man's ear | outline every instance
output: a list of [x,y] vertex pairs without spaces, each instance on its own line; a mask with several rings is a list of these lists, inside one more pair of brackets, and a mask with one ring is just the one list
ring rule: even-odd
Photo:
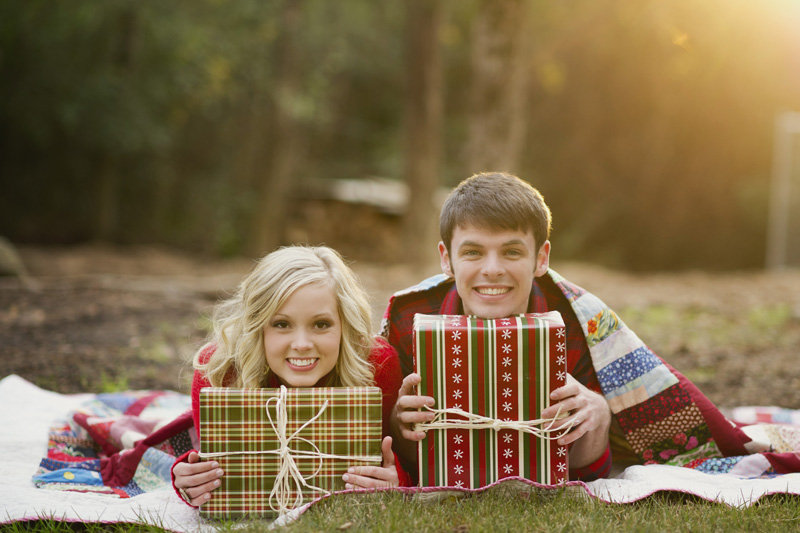
[[452,270],[452,266],[450,261],[449,254],[446,247],[441,240],[438,245],[438,248],[440,256],[440,262],[441,268],[443,273],[449,277],[454,278],[454,275]]
[[549,258],[551,247],[549,240],[544,242],[537,252],[536,264],[534,272],[534,277],[539,277],[545,274],[549,268]]

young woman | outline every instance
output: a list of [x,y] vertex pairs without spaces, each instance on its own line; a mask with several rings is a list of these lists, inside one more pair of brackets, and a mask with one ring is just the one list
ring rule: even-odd
[[[218,305],[213,316],[213,330],[211,342],[199,350],[194,360],[195,371],[192,388],[192,402],[195,427],[199,428],[199,393],[202,388],[211,386],[239,388],[341,386],[379,386],[383,394],[383,466],[355,466],[342,475],[347,488],[389,487],[409,484],[410,478],[396,463],[389,434],[389,415],[395,403],[402,379],[396,352],[386,341],[372,336],[370,309],[365,292],[338,253],[327,247],[292,246],[276,250],[260,260],[232,297]],[[215,461],[200,462],[198,453],[193,450],[177,459],[172,469],[174,487],[183,500],[194,507],[207,502],[224,472]]]

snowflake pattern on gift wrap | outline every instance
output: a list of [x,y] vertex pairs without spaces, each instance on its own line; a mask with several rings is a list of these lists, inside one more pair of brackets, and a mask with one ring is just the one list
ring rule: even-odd
[[564,447],[559,447],[556,452],[559,457],[562,457],[566,455],[566,448]]
[[512,392],[510,388],[504,388],[502,392],[503,397],[509,398],[507,397],[511,396]]
[[460,444],[463,442],[463,438],[462,435],[454,435],[453,438],[453,442],[456,444]]
[[460,368],[461,364],[461,359],[459,358],[454,358],[452,362],[452,366],[455,368]]
[[452,340],[459,340],[461,337],[461,331],[455,330],[457,331],[453,331],[451,336]]
[[504,330],[501,332],[503,339],[509,339],[511,336],[511,330]]
[[502,347],[502,351],[506,354],[510,353],[512,350],[512,346],[509,344],[504,344]]
[[458,383],[457,384],[461,383],[462,379],[462,376],[459,374],[455,374],[452,378],[454,383]]
[[505,443],[509,443],[511,442],[513,437],[512,436],[509,432],[502,437]]
[[463,481],[459,480],[455,482],[455,487],[459,488],[463,488],[464,486],[464,485]]
[[512,362],[512,361],[510,357],[505,357],[502,361],[503,366],[509,366]]
[[460,399],[462,395],[462,391],[460,390],[455,390],[453,393],[453,398],[456,399]]
[[510,411],[512,408],[512,406],[510,402],[505,402],[503,405],[503,410],[506,411]]
[[561,342],[557,344],[557,351],[560,352],[566,352],[566,344],[565,342]]
[[558,373],[557,371],[557,378],[560,382],[561,381],[565,380],[565,374],[563,371],[559,371]]
[[500,323],[503,325],[510,325],[511,323],[511,319],[507,318],[504,318],[500,320]]
[[556,336],[559,338],[563,338],[565,335],[565,331],[563,328],[559,328],[556,332]]
[[463,474],[464,470],[464,467],[461,465],[456,465],[454,468],[454,472],[458,475],[459,475]]
[[503,453],[504,457],[507,458],[511,458],[513,455],[513,451],[510,449],[506,449]]
[[460,409],[462,408],[462,404],[460,403],[456,403],[452,405],[452,408],[456,409]]
[[458,449],[460,450],[455,450],[453,453],[453,457],[460,460],[463,456],[463,450],[462,450]]
[[512,466],[507,464],[507,465],[504,466],[503,469],[506,474],[508,474],[512,473],[513,469],[513,467]]
[[512,377],[510,373],[506,372],[504,374],[503,372],[502,379],[507,382],[510,381],[511,381]]
[[562,462],[559,462],[557,466],[558,471],[562,473],[565,471],[566,471],[566,464]]
[[566,356],[564,355],[559,355],[556,360],[556,363],[559,365],[565,365],[566,363]]
[[451,351],[453,355],[459,355],[461,352],[461,347],[457,345],[454,345],[451,347]]

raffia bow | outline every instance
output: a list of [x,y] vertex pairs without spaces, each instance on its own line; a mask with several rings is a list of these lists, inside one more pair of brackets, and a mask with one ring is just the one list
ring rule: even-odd
[[[575,418],[565,426],[553,427],[558,420],[566,418],[566,414],[562,415],[560,407],[554,417],[530,420],[508,420],[496,419],[468,412],[458,408],[435,409],[426,406],[425,408],[436,415],[431,421],[417,423],[414,427],[416,431],[426,431],[434,429],[459,429],[474,430],[489,429],[498,431],[506,429],[528,433],[545,440],[555,440],[567,434],[578,422]],[[455,415],[463,418],[449,418],[448,415]]]
[[[339,459],[372,463],[382,463],[382,457],[373,455],[356,456],[348,455],[347,456],[323,453],[314,443],[298,434],[321,416],[328,407],[329,401],[325,401],[315,416],[304,423],[291,435],[287,435],[288,416],[287,411],[287,388],[281,384],[279,395],[269,398],[265,403],[267,418],[279,441],[279,447],[274,450],[258,450],[200,453],[200,458],[213,458],[234,455],[254,455],[263,454],[278,455],[280,466],[268,501],[270,508],[281,516],[290,510],[300,506],[303,502],[302,487],[327,495],[331,493],[325,489],[312,485],[307,481],[317,476],[323,465],[323,459]],[[318,466],[312,474],[304,476],[298,467],[295,458],[308,457],[318,459]],[[302,450],[290,447],[303,442],[312,448],[310,450]],[[274,404],[276,419],[274,421],[270,412],[270,404]],[[294,491],[296,495],[292,501],[290,494]]]

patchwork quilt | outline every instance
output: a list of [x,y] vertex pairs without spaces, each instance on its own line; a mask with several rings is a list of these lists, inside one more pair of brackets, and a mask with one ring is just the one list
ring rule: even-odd
[[170,469],[176,457],[195,447],[197,441],[191,414],[191,402],[188,396],[169,391],[130,391],[119,393],[95,395],[66,419],[55,421],[48,434],[47,456],[42,459],[32,481],[38,488],[100,493],[122,498],[127,498],[171,485]]

